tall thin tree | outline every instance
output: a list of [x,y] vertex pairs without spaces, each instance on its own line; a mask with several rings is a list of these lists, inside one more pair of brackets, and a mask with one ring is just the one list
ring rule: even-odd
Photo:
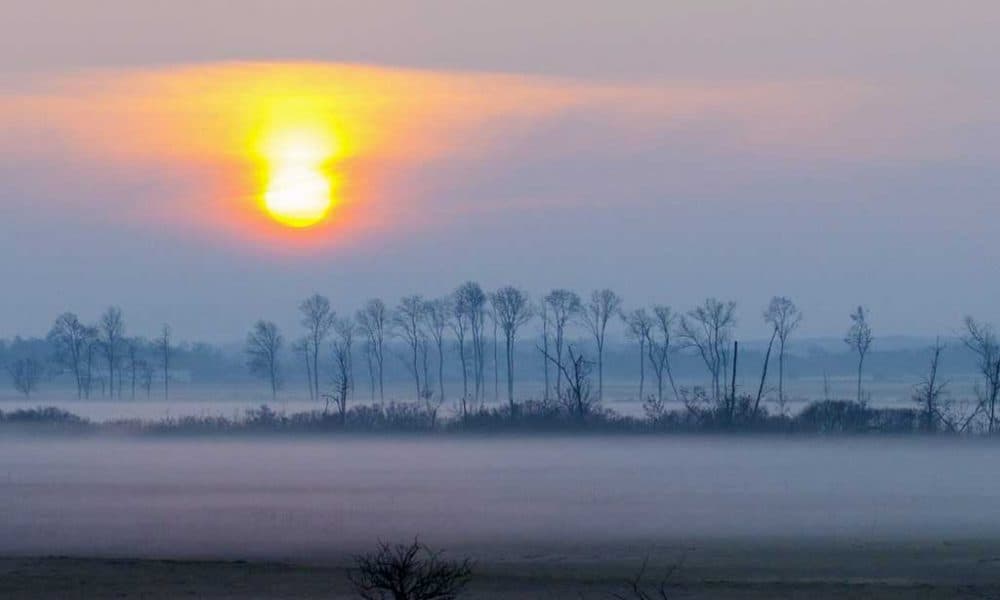
[[114,398],[115,386],[115,380],[119,370],[123,347],[125,332],[125,324],[123,314],[120,308],[110,307],[101,316],[98,327],[100,343],[108,370],[109,395]]
[[427,301],[424,306],[424,313],[427,326],[437,350],[438,384],[439,401],[444,402],[446,398],[445,391],[444,362],[445,354],[445,341],[446,333],[451,324],[452,316],[452,306],[449,298],[441,298]]
[[[550,401],[551,386],[550,379],[550,361],[548,357],[550,352],[549,346],[550,342],[551,317],[547,303],[543,301],[538,303],[537,311],[541,321],[541,350],[543,362],[544,388],[543,395],[543,399],[546,404]],[[557,371],[556,376],[561,376]]]
[[310,386],[310,397],[313,401],[319,398],[320,388],[320,353],[333,325],[335,314],[327,298],[315,293],[300,304],[301,324],[306,330],[306,337],[309,342],[309,354],[311,375]]
[[941,379],[939,373],[940,359],[944,349],[941,339],[937,337],[931,349],[931,358],[928,373],[914,389],[913,400],[920,408],[922,415],[922,429],[929,434],[938,430],[938,422],[942,420],[943,412],[941,404],[944,396],[947,383]]
[[156,345],[159,356],[163,379],[164,398],[169,400],[171,359],[173,353],[172,340],[172,331],[169,325],[164,324],[161,329],[160,333],[156,341]]
[[334,325],[335,337],[333,342],[334,374],[334,389],[332,394],[324,394],[328,401],[333,398],[337,406],[342,426],[347,424],[347,409],[349,396],[353,386],[353,337],[356,325],[349,319],[335,319]]
[[416,399],[423,399],[425,382],[421,382],[421,350],[425,348],[424,343],[425,333],[422,326],[424,314],[424,301],[420,295],[411,295],[403,298],[394,310],[392,320],[393,326],[396,333],[407,345],[410,351],[410,355],[406,361],[411,374],[414,378],[416,390]]
[[729,358],[728,346],[735,326],[735,302],[724,302],[714,298],[708,298],[699,306],[691,310],[680,319],[678,336],[683,347],[693,348],[702,359],[712,379],[713,399],[718,402],[723,399],[723,382]]
[[771,300],[764,314],[764,319],[767,324],[771,325],[778,341],[778,360],[779,380],[778,387],[779,405],[784,408],[785,402],[783,386],[786,344],[791,333],[800,325],[802,318],[802,313],[790,298],[775,296]]
[[864,361],[873,341],[872,331],[868,321],[868,312],[861,305],[850,316],[852,323],[844,339],[845,343],[858,355],[857,378],[857,401],[861,403],[863,399],[862,386],[862,377]]
[[645,401],[644,393],[646,353],[646,346],[651,334],[651,330],[653,326],[653,321],[645,309],[641,308],[635,309],[623,316],[626,326],[626,335],[631,339],[635,340],[638,345],[639,369],[639,397],[640,401]]
[[390,318],[388,309],[383,301],[379,299],[370,299],[357,313],[355,319],[359,325],[366,339],[366,350],[369,354],[370,359],[369,366],[370,372],[372,367],[376,370],[374,375],[370,374],[378,383],[380,401],[384,401],[384,359],[385,339]]
[[607,326],[610,320],[621,312],[622,298],[610,289],[594,290],[589,301],[582,311],[582,318],[587,327],[594,338],[597,350],[598,386],[598,401],[603,401],[604,378],[603,361]]
[[514,351],[517,333],[520,328],[531,319],[531,307],[527,294],[512,286],[505,286],[492,294],[490,298],[494,314],[503,331],[505,339],[505,347],[508,403],[513,417],[515,409],[514,394]]
[[987,428],[990,434],[994,433],[996,426],[996,407],[1000,391],[1000,343],[993,327],[986,323],[978,322],[971,317],[966,317],[964,323],[966,330],[962,337],[963,344],[976,356],[978,369],[983,379],[984,387],[977,386],[980,409],[985,411],[988,419]]
[[260,377],[266,378],[269,383],[272,394],[272,400],[276,400],[278,391],[281,385],[280,366],[280,353],[284,340],[277,325],[271,321],[258,320],[247,337],[245,352],[248,356],[248,367],[251,373]]
[[485,323],[486,319],[485,312],[487,300],[487,296],[478,283],[470,281],[461,285],[455,292],[456,303],[468,320],[473,350],[473,371],[475,395],[476,400],[481,402],[485,395]]
[[468,380],[469,373],[466,340],[469,329],[468,311],[457,294],[452,294],[448,301],[452,313],[449,322],[455,337],[458,354],[463,386],[463,391],[461,401],[461,409],[463,422],[468,416],[469,389]]
[[657,305],[652,308],[652,326],[645,329],[650,363],[653,367],[657,378],[657,401],[662,404],[663,398],[664,376],[666,376],[671,386],[675,400],[679,397],[678,392],[670,364],[670,358],[673,351],[672,342],[676,317],[669,306]]
[[86,376],[85,372],[87,348],[91,341],[91,333],[86,325],[82,323],[74,313],[65,313],[57,318],[47,337],[48,341],[55,349],[56,359],[58,363],[70,369],[74,377],[78,399],[82,399],[84,395]]
[[135,400],[138,381],[142,361],[141,354],[141,349],[148,344],[140,338],[133,337],[131,338],[126,338],[126,352],[127,364],[130,380],[130,395],[132,400]]
[[[578,295],[574,292],[564,289],[554,289],[543,299],[552,312],[552,322],[554,330],[554,345],[556,364],[562,364],[563,351],[564,347],[566,330],[570,321],[582,311],[582,304]],[[557,397],[562,397],[562,378],[556,377],[556,391]]]

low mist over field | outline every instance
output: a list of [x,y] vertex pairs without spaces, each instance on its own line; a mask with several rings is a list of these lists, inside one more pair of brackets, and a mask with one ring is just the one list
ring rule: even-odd
[[497,559],[544,551],[583,559],[594,547],[612,558],[618,551],[632,556],[648,549],[682,550],[715,539],[870,540],[991,539],[1000,533],[1000,485],[981,471],[1000,457],[997,445],[951,441],[829,440],[561,438],[550,439],[343,439],[336,441],[166,441],[7,439],[0,467],[4,480],[0,496],[7,509],[0,525],[0,551],[11,554],[55,554],[342,560],[377,539],[406,539],[418,535],[437,545]]

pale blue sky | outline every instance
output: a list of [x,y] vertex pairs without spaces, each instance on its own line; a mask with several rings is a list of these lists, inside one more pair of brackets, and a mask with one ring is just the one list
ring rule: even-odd
[[[238,340],[251,322],[263,315],[291,328],[298,299],[318,290],[346,311],[374,294],[393,300],[406,293],[443,294],[465,279],[478,279],[486,288],[514,282],[536,295],[550,288],[613,286],[633,305],[657,301],[685,309],[709,294],[739,301],[740,336],[761,336],[760,311],[773,293],[793,296],[806,312],[805,335],[838,335],[858,302],[871,308],[876,333],[951,334],[965,313],[1000,321],[997,221],[1000,192],[1000,85],[996,76],[1000,4],[987,1],[588,2],[584,1],[266,2],[92,0],[88,2],[5,2],[0,30],[0,336],[43,334],[57,313],[69,309],[91,318],[110,303],[123,306],[135,333],[151,332],[166,320],[186,339]],[[125,69],[162,73],[178,66],[235,60],[349,63],[455,74],[509,73],[563,89],[610,89],[619,96],[543,112],[514,125],[503,117],[476,124],[446,155],[396,169],[384,191],[402,197],[399,220],[407,220],[409,203],[431,218],[419,227],[396,227],[350,244],[292,253],[218,232],[166,227],[144,220],[143,214],[177,202],[213,173],[124,161],[106,148],[134,147],[134,140],[96,139],[91,153],[66,140],[67,125],[24,98],[44,91],[68,99],[61,82],[98,71],[114,78]]]

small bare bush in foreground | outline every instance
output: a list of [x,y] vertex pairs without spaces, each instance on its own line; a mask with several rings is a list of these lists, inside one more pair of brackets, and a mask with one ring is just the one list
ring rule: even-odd
[[456,599],[472,576],[472,564],[470,560],[450,561],[442,559],[440,552],[435,552],[415,539],[410,545],[381,543],[375,552],[355,557],[356,570],[350,574],[350,580],[361,597],[367,600],[450,600]]

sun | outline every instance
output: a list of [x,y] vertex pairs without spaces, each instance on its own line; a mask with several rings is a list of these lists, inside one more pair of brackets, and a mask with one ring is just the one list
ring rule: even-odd
[[279,167],[271,174],[267,189],[264,194],[264,206],[273,219],[284,225],[296,228],[304,228],[318,224],[327,218],[332,208],[332,187],[328,176],[316,167],[307,165],[287,165]]
[[258,150],[266,165],[266,184],[262,196],[262,204],[268,215],[278,223],[293,228],[306,228],[314,226],[326,220],[334,207],[335,180],[329,170],[329,163],[338,153],[334,138],[320,127],[292,128],[284,127],[271,132],[263,138]]

